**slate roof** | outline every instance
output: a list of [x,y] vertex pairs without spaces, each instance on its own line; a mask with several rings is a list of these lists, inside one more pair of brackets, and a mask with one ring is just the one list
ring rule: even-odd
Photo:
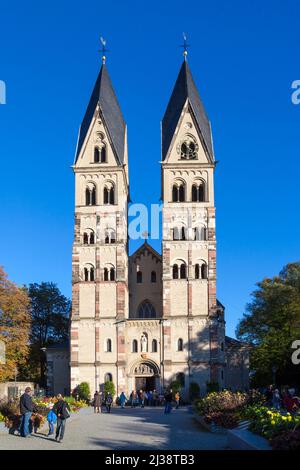
[[97,104],[99,104],[115,153],[120,164],[124,164],[124,153],[125,133],[126,125],[110,78],[105,64],[103,64],[99,73],[84,117],[80,127],[75,159],[75,164],[77,160],[94,115]]
[[187,61],[185,60],[182,65],[178,76],[168,105],[162,121],[162,159],[165,159],[171,143],[177,125],[182,111],[187,99],[192,109],[192,110],[211,160],[214,160],[210,123],[206,113],[194,81]]

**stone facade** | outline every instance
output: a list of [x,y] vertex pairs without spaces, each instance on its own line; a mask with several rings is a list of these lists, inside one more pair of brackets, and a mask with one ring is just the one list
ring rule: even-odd
[[[104,64],[98,78],[80,131],[74,166],[75,180],[75,223],[72,264],[73,299],[72,304],[70,359],[71,373],[71,390],[82,381],[88,381],[92,392],[101,388],[106,380],[112,379],[119,393],[124,390],[127,395],[134,389],[162,389],[175,379],[182,381],[183,392],[187,397],[191,382],[199,383],[201,393],[205,392],[207,382],[217,381],[223,388],[226,374],[224,309],[219,307],[216,298],[216,246],[214,192],[214,174],[215,164],[205,128],[208,124],[195,109],[200,108],[200,97],[177,84],[170,101],[172,109],[173,101],[183,102],[176,127],[161,163],[163,212],[162,233],[162,256],[146,242],[128,258],[127,207],[129,196],[129,183],[126,127]],[[189,70],[184,62],[178,80],[185,80],[193,84]],[[163,136],[171,132],[163,118]]]

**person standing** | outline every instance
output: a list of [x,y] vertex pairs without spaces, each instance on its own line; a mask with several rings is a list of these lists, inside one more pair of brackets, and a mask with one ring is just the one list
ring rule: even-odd
[[106,407],[107,413],[110,413],[111,412],[111,408],[113,400],[112,395],[109,393],[108,392],[106,399]]
[[180,404],[180,394],[178,390],[175,394],[176,409],[178,409]]
[[120,395],[119,400],[121,407],[121,408],[125,408],[126,401],[127,401],[124,391],[122,391]]
[[153,393],[151,389],[148,393],[148,404],[151,408],[153,405]]
[[172,409],[172,400],[173,398],[172,393],[172,389],[171,389],[165,394],[164,399],[165,397],[165,407],[164,414],[170,414],[170,413]]
[[98,391],[96,391],[94,395],[94,403],[93,401],[94,409],[94,413],[100,413],[101,411],[101,397]]
[[53,404],[51,404],[50,407],[50,409],[47,415],[47,419],[49,427],[48,437],[49,436],[54,434],[54,424],[56,424],[57,420],[56,414],[54,413],[53,408]]
[[22,416],[21,421],[20,429],[20,433],[22,437],[29,437],[32,433],[32,423],[31,419],[33,412],[37,411],[36,407],[33,402],[31,397],[32,393],[32,389],[30,387],[26,387],[24,394],[20,397],[20,412]]
[[70,416],[70,408],[68,404],[63,398],[61,394],[57,394],[57,400],[58,400],[55,404],[53,408],[53,412],[56,414],[57,418],[57,424],[55,440],[60,443],[63,441],[65,431],[66,421]]
[[273,392],[273,397],[272,404],[275,409],[279,411],[280,410],[281,400],[280,393],[278,389],[275,389],[274,394]]

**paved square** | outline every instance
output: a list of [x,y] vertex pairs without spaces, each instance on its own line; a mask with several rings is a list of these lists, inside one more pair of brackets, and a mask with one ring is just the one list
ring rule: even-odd
[[192,412],[187,408],[172,411],[171,415],[164,415],[162,408],[125,409],[113,408],[111,413],[94,414],[93,408],[87,408],[71,416],[67,423],[64,442],[60,444],[46,436],[47,426],[39,434],[27,439],[8,434],[7,430],[0,430],[0,449],[40,450],[63,449],[128,450],[220,450],[227,448],[227,435],[212,434],[203,429],[194,418]]

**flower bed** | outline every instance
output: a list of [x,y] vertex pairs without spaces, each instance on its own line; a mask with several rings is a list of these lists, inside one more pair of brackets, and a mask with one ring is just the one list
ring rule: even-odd
[[[11,433],[19,429],[21,421],[20,406],[19,399],[15,399],[11,400],[0,400],[0,421],[5,421],[5,426],[9,429]],[[57,399],[52,397],[35,398],[34,396],[33,401],[37,410],[32,416],[31,420],[35,431],[42,427],[46,421],[46,417],[51,407],[56,403]],[[64,397],[65,401],[67,401],[70,407],[71,413],[79,412],[79,410],[88,405],[84,402],[79,400],[79,401],[72,397]]]
[[271,444],[273,449],[295,449],[300,450],[300,412],[292,414],[288,412],[280,412],[274,409],[264,406],[264,397],[257,392],[245,393],[235,393],[228,391],[210,393],[204,398],[197,400],[195,404],[195,408],[198,414],[202,416],[206,423],[211,423],[222,428],[229,429],[236,428],[241,420],[246,420],[250,423],[248,428],[250,432],[262,437]]
[[205,421],[208,423],[213,423],[224,428],[229,429],[235,428],[244,417],[242,412],[248,405],[252,405],[254,403],[261,403],[263,399],[261,395],[256,391],[252,391],[249,393],[233,392],[225,390],[221,392],[214,392],[209,394],[205,397],[196,401],[195,406],[197,413],[203,416]]

